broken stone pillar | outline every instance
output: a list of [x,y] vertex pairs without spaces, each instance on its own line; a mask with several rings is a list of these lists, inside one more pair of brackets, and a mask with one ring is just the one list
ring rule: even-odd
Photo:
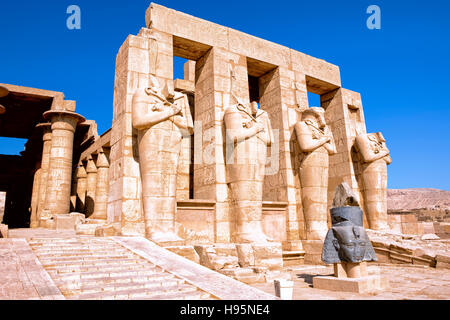
[[39,184],[39,190],[37,211],[37,215],[36,219],[38,220],[38,226],[40,223],[40,218],[45,205],[45,201],[47,189],[48,175],[49,168],[50,162],[50,154],[52,142],[52,138],[51,125],[50,123],[41,123],[36,126],[42,130],[43,138],[43,147],[41,163],[41,172]]
[[44,118],[49,119],[52,124],[52,142],[50,156],[50,165],[48,175],[48,180],[45,204],[45,209],[50,214],[67,214],[70,210],[70,198],[71,190],[72,168],[73,147],[74,135],[78,122],[85,121],[84,117],[76,113],[62,110],[51,110],[44,113]]
[[85,213],[86,217],[93,218],[94,211],[96,198],[97,180],[97,168],[93,159],[91,155],[90,157],[89,155],[86,169],[87,177],[87,186],[85,204]]
[[77,186],[76,195],[77,193],[76,210],[77,212],[84,213],[85,211],[85,203],[87,187],[87,174],[84,165],[82,161],[80,161],[78,165],[76,170]]
[[108,188],[109,190],[109,162],[103,150],[101,150],[98,155],[96,164],[97,168],[97,183],[95,195],[95,202],[94,213],[91,218],[98,219],[102,219],[106,220],[107,218]]

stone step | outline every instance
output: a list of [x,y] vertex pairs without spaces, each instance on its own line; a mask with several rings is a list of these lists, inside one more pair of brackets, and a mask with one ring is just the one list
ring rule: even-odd
[[139,264],[125,265],[102,265],[80,266],[70,266],[50,268],[45,267],[48,272],[55,272],[59,274],[76,273],[80,273],[97,272],[101,271],[104,272],[109,272],[111,271],[116,272],[138,270],[143,270],[155,267],[154,265],[150,264],[144,262]]
[[116,259],[105,259],[101,258],[88,260],[89,261],[81,260],[60,261],[48,260],[44,260],[46,261],[41,260],[42,265],[46,268],[51,269],[61,268],[68,267],[82,267],[87,266],[110,265],[124,265],[144,263],[148,263],[147,261],[137,258],[123,258],[121,257]]
[[190,294],[182,293],[172,293],[160,295],[155,295],[151,297],[143,297],[131,298],[131,300],[216,300],[209,294],[205,292],[201,291],[195,291],[197,292],[189,293]]
[[74,280],[87,279],[107,277],[122,276],[136,277],[141,276],[145,276],[162,273],[163,271],[160,267],[151,268],[140,270],[131,270],[129,271],[125,269],[123,270],[117,270],[92,272],[88,272],[66,273],[67,274],[57,272],[52,270],[48,270],[48,272],[53,279],[58,279],[66,281]]
[[53,252],[43,253],[35,252],[35,253],[38,257],[43,259],[61,257],[85,257],[94,254],[98,256],[108,256],[112,254],[112,253],[116,255],[121,255],[125,258],[131,258],[135,256],[132,252],[128,251],[121,252],[101,251],[97,250],[95,251],[76,251],[70,252],[72,251],[64,252],[66,251],[57,252]]
[[168,296],[168,294],[173,294],[177,293],[180,294],[193,293],[197,292],[197,288],[193,286],[184,284],[177,286],[170,286],[162,287],[161,290],[153,291],[145,288],[137,289],[123,290],[111,292],[101,292],[97,293],[83,294],[72,296],[67,297],[68,299],[73,300],[98,300],[107,299],[105,300],[114,299],[131,299],[152,298],[156,296]]
[[143,283],[146,282],[164,281],[168,281],[172,279],[177,279],[172,274],[166,273],[155,273],[153,274],[137,276],[130,277],[129,275],[123,276],[100,277],[84,279],[56,279],[55,283],[59,288],[78,289],[84,286],[99,286],[107,284]]
[[185,281],[181,279],[172,278],[172,279],[155,280],[151,281],[139,282],[117,283],[103,283],[100,285],[93,284],[83,285],[78,288],[74,288],[70,285],[66,286],[61,286],[60,289],[65,296],[79,295],[83,294],[96,293],[108,293],[120,291],[124,290],[141,289],[150,289],[150,291],[161,291],[161,288],[168,286],[174,287],[181,286]]
[[40,245],[31,245],[31,247],[35,250],[46,250],[65,249],[73,250],[82,249],[112,249],[119,248],[123,249],[123,248],[117,245],[107,244],[97,244],[81,245],[78,243],[74,244],[62,245],[59,244],[51,245],[44,244]]
[[112,255],[108,256],[102,255],[86,255],[88,256],[61,257],[57,256],[48,258],[41,258],[39,259],[43,265],[62,264],[67,264],[72,265],[78,263],[90,263],[103,260],[106,261],[108,260],[113,261],[117,261],[131,259],[141,259],[135,255],[128,258],[123,255]]

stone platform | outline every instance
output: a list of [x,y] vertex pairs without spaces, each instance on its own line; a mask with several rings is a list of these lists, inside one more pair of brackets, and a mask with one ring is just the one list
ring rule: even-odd
[[389,283],[387,279],[378,275],[373,275],[359,278],[338,278],[333,276],[317,277],[313,278],[313,288],[319,289],[342,292],[364,293],[368,293],[375,292],[379,290],[385,290],[389,288]]

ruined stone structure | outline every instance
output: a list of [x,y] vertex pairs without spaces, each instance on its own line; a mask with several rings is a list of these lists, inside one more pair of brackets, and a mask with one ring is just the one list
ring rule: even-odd
[[[360,198],[364,212],[365,228],[385,228],[386,190],[385,168],[366,160],[363,147],[354,140],[367,134],[360,94],[343,88],[337,66],[286,47],[152,3],[146,13],[146,27],[127,38],[118,51],[116,63],[112,128],[99,137],[94,123],[75,113],[75,101],[65,101],[63,93],[5,85],[10,93],[1,99],[0,136],[28,138],[27,148],[21,157],[0,157],[0,178],[0,191],[7,191],[5,222],[11,226],[54,227],[78,223],[77,231],[93,233],[99,226],[105,224],[124,235],[147,235],[150,239],[157,232],[174,235],[171,239],[191,245],[242,243],[256,243],[270,241],[275,252],[288,251],[306,251],[305,260],[320,262],[323,239],[331,222],[328,212],[336,186],[345,181]],[[184,79],[173,79],[173,56],[186,59]],[[309,105],[308,92],[320,95],[320,109]],[[376,172],[383,183],[372,185],[371,178]],[[253,246],[239,246],[236,254]],[[228,163],[236,156],[245,162]],[[248,142],[246,147],[238,147],[240,140]]]

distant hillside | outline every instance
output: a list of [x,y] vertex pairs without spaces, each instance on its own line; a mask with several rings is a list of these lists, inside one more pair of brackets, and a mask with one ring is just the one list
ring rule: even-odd
[[387,206],[389,211],[413,210],[417,209],[440,210],[450,210],[450,191],[446,191],[437,189],[417,188],[419,189],[392,189],[388,190]]

